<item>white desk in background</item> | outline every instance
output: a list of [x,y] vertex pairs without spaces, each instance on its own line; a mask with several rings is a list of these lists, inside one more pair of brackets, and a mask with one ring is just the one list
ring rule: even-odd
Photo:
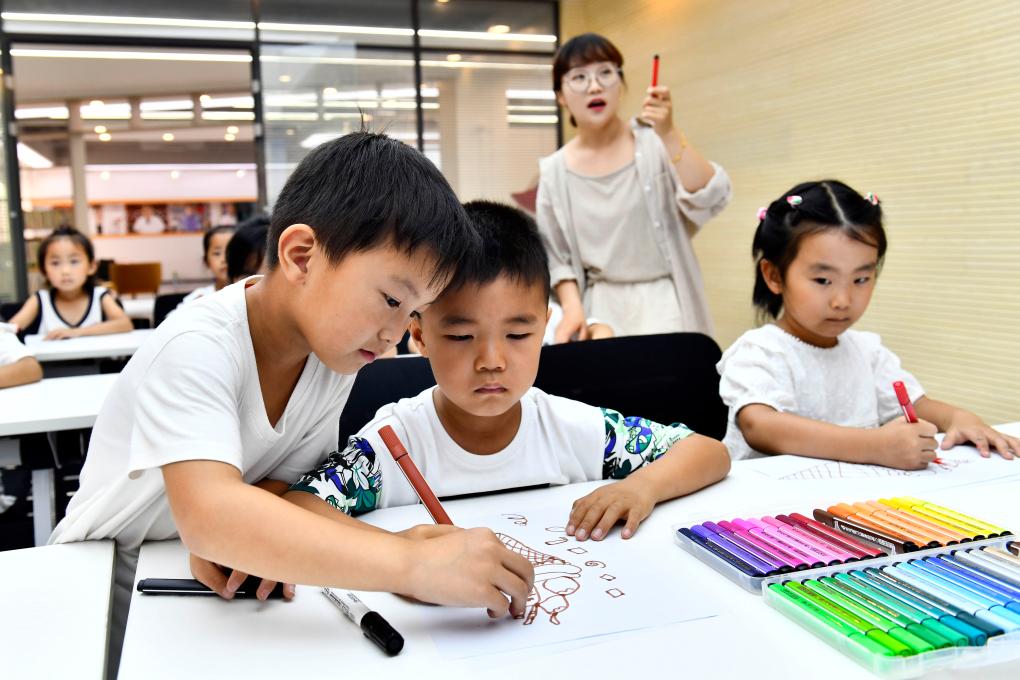
[[106,663],[114,561],[114,541],[90,541],[81,543],[49,546],[0,552],[0,647],[3,651],[0,674],[9,679],[74,678],[104,680]]
[[60,340],[44,340],[38,335],[26,336],[25,343],[37,360],[43,363],[90,359],[99,359],[132,356],[146,339],[153,333],[153,329],[142,329],[123,333],[79,337]]
[[[92,427],[107,394],[117,378],[117,374],[97,374],[47,379],[34,383],[0,390],[0,437],[13,437],[22,435]],[[32,471],[34,537],[36,545],[44,545],[53,527],[54,509],[53,487],[53,469],[38,469]],[[13,443],[13,449],[17,447],[16,439],[5,440]]]
[[[480,677],[519,680],[523,677],[585,678],[736,677],[785,680],[811,677],[873,679],[867,671],[676,546],[672,539],[671,525],[742,513],[750,508],[809,509],[849,493],[847,486],[838,491],[824,481],[779,482],[737,463],[727,480],[696,494],[659,505],[627,546],[717,605],[717,617],[585,639],[572,644],[457,660],[444,658],[429,634],[420,606],[386,593],[364,593],[364,600],[403,635],[407,644],[399,655],[389,659],[313,587],[298,586],[294,602],[220,601],[216,599],[133,595],[119,675],[120,680],[190,677],[197,678],[237,677],[275,680],[309,669],[363,673],[375,678],[466,679]],[[572,502],[601,483],[592,483],[447,502],[450,515],[527,510],[530,505],[561,504],[565,521]],[[1020,527],[1020,506],[1014,501],[1016,486],[1006,483],[947,490],[936,495],[939,501],[1000,523]],[[190,578],[187,553],[178,540],[143,544],[136,577]],[[430,521],[421,505],[372,512],[364,519],[390,528],[398,528]],[[1000,672],[999,666],[979,669],[981,679],[1017,677],[1017,665]],[[898,492],[911,495],[911,479],[898,480]],[[978,677],[957,670],[952,677]],[[859,491],[859,498],[875,497]]]
[[133,319],[147,320],[151,325],[153,319],[155,298],[150,295],[137,298],[121,298],[119,301],[127,316]]

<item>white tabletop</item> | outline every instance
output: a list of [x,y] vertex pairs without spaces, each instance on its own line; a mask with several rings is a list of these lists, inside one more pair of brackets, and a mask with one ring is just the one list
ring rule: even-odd
[[152,321],[154,310],[155,297],[150,296],[135,298],[121,298],[119,301],[126,314],[131,318],[143,319]]
[[3,651],[0,674],[5,678],[78,678],[105,679],[105,671],[115,547],[112,541],[90,541],[82,543],[59,545],[0,552],[0,647]]
[[[443,658],[428,632],[420,612],[422,607],[382,592],[363,595],[367,604],[381,613],[406,639],[405,649],[398,657],[386,658],[314,588],[299,586],[294,602],[221,601],[214,599],[133,595],[119,679],[193,677],[279,678],[293,675],[299,670],[365,673],[373,677],[462,678],[486,677],[518,680],[522,677],[588,678],[669,676],[773,678],[818,677],[822,668],[826,678],[873,678],[864,669],[680,549],[671,541],[672,524],[711,519],[757,507],[762,511],[817,508],[816,504],[876,497],[875,493],[813,481],[801,484],[772,480],[738,462],[726,480],[702,492],[660,505],[631,540],[634,553],[647,558],[697,592],[710,595],[719,613],[714,618],[592,638],[567,646],[453,661]],[[1020,506],[1014,500],[1016,485],[990,483],[940,491],[937,500],[1000,523],[1020,526]],[[528,508],[528,504],[562,503],[565,519],[572,501],[601,483],[593,483],[451,502],[446,505],[451,514]],[[186,551],[177,540],[143,545],[136,577],[189,577]],[[365,518],[390,529],[429,521],[420,505],[372,512]],[[1016,677],[1017,664],[1007,669],[981,669],[982,679]],[[912,494],[911,479],[897,480],[899,494]]]
[[59,340],[44,340],[38,335],[26,336],[25,343],[37,360],[44,363],[85,359],[96,359],[131,356],[154,331],[150,328],[122,333],[81,337]]
[[97,374],[47,379],[39,382],[0,390],[0,436],[6,436],[92,427],[105,398],[117,378],[118,374]]

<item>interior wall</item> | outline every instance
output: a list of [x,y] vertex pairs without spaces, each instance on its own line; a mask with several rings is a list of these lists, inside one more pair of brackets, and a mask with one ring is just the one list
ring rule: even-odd
[[652,53],[662,57],[660,81],[673,89],[676,122],[700,150],[726,167],[734,182],[734,202],[694,240],[722,348],[754,325],[750,297],[753,279],[750,250],[757,209],[800,181],[836,176],[862,192],[876,192],[883,202],[890,247],[873,302],[857,328],[878,332],[933,396],[974,410],[993,423],[1020,418],[1020,351],[1020,265],[1020,145],[1016,64],[1020,62],[1020,4],[1002,0],[974,3],[921,0],[840,2],[835,0],[731,1],[695,0],[563,0],[561,11],[563,40],[587,30],[605,34],[623,51],[629,84],[623,111],[637,113],[649,77]]

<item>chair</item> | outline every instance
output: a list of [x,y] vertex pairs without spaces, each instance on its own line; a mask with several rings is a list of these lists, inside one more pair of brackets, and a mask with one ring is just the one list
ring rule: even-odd
[[20,309],[23,305],[24,301],[20,302],[0,303],[0,320],[6,321],[13,317]]
[[153,327],[158,327],[168,315],[179,306],[188,293],[174,293],[159,295],[155,298],[153,314]]
[[157,262],[149,262],[147,263],[113,263],[110,268],[110,279],[119,296],[134,295],[141,293],[157,294],[161,283],[161,264]]
[[[715,367],[721,356],[720,347],[710,338],[696,332],[658,335],[632,336],[543,347],[535,386],[549,393],[616,410],[627,416],[641,416],[663,423],[682,422],[700,434],[720,439],[725,435],[728,411],[719,394],[719,376]],[[435,383],[428,361],[421,357],[399,357],[375,361],[359,372],[339,422],[340,441],[344,442],[372,419],[380,406],[417,394]]]

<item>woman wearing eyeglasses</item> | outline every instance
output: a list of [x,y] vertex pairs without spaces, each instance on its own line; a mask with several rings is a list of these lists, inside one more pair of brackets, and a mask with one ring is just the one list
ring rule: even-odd
[[730,179],[723,168],[706,160],[688,141],[682,130],[674,124],[670,91],[666,86],[649,87],[639,117],[628,124],[618,113],[624,85],[622,55],[612,43],[600,35],[584,33],[562,45],[553,63],[553,85],[559,104],[566,108],[578,134],[569,142],[542,162],[536,210],[538,224],[546,243],[555,293],[563,308],[563,319],[556,330],[556,342],[588,338],[588,317],[610,324],[618,335],[695,331],[712,335],[712,325],[699,269],[690,238],[729,203],[731,192]]

